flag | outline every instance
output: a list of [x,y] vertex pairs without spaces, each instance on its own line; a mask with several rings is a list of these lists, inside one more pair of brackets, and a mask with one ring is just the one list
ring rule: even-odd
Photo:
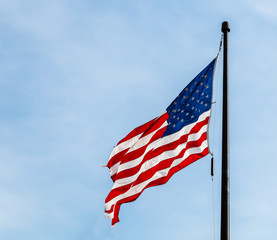
[[205,156],[209,153],[207,134],[211,111],[213,80],[214,70],[216,61],[216,57],[212,62],[193,79],[173,101],[162,115],[136,128],[132,131],[115,146],[110,156],[107,166],[114,184],[105,201],[105,213],[112,222],[112,226],[119,221],[118,215],[121,204],[136,200],[145,189],[154,186],[161,185],[167,182],[173,174],[199,159]]

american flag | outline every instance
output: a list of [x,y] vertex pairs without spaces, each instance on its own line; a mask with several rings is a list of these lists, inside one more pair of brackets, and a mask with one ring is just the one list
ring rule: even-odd
[[213,80],[214,70],[216,61],[216,57],[212,62],[193,79],[170,105],[162,115],[134,129],[114,147],[109,159],[107,166],[110,170],[110,174],[114,184],[105,201],[105,213],[112,222],[112,226],[119,221],[118,215],[121,204],[136,200],[145,189],[154,186],[161,185],[167,182],[173,174],[199,159],[205,156],[209,153],[207,134],[211,111]]

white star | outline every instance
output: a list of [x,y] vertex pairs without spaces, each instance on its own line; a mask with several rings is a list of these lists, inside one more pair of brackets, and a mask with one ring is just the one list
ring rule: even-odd
[[203,93],[200,95],[203,96],[205,94]]
[[209,86],[209,85],[207,85],[206,87],[208,90]]
[[178,112],[180,112],[180,108],[179,107]]
[[179,117],[177,117],[177,120],[179,120]]
[[194,108],[195,107],[192,107],[192,111]]
[[175,126],[177,125],[173,124],[173,128],[175,128]]
[[183,110],[180,112],[183,113],[185,111]]
[[192,115],[191,118],[194,118],[194,115]]
[[203,82],[201,82],[201,85],[203,85]]
[[206,98],[210,97],[208,96],[210,95],[206,95]]
[[173,119],[176,117],[174,114]]
[[189,106],[189,102],[186,106],[188,107]]
[[203,101],[201,101],[201,104],[203,104]]
[[207,104],[203,105],[206,106],[207,106]]
[[193,100],[196,98],[192,97],[192,101]]
[[181,122],[185,121],[183,120],[185,119],[181,119]]
[[187,112],[186,115],[187,116],[190,114]]
[[196,93],[200,92],[198,91],[200,90],[196,90]]

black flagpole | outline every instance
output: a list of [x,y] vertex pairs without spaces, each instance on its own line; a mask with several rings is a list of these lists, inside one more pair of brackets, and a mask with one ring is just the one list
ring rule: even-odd
[[222,171],[221,194],[221,240],[230,240],[229,218],[230,220],[229,213],[229,140],[228,117],[228,32],[230,31],[229,22],[222,22],[222,31],[224,35],[223,58],[223,104],[222,127]]

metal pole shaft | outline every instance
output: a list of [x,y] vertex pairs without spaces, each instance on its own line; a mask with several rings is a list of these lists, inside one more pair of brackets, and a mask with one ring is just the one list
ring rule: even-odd
[[223,58],[223,104],[222,127],[222,171],[221,194],[221,240],[230,240],[230,227],[229,204],[229,138],[228,115],[228,33],[230,30],[228,22],[222,22],[222,31],[224,35]]

